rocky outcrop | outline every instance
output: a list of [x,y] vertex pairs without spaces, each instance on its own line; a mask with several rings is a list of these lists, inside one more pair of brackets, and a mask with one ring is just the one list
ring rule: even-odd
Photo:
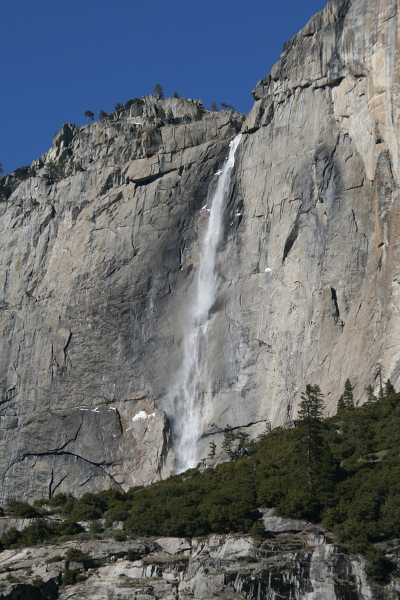
[[51,150],[28,169],[2,178],[0,299],[1,353],[1,497],[31,498],[66,491],[78,494],[111,486],[123,489],[167,476],[173,468],[174,414],[168,414],[168,396],[181,362],[202,233],[207,219],[209,185],[228,154],[228,142],[242,129],[224,217],[224,242],[219,250],[220,291],[211,312],[196,374],[203,435],[198,442],[198,459],[206,456],[211,439],[221,448],[222,430],[228,424],[258,436],[268,418],[275,426],[292,421],[305,383],[319,384],[324,392],[328,414],[334,412],[346,379],[350,377],[357,402],[362,402],[367,383],[378,389],[380,374],[400,387],[399,252],[398,18],[396,0],[332,0],[285,47],[280,60],[254,90],[255,105],[246,119],[234,112],[210,113],[195,101],[149,97],[132,100],[108,119],[81,127],[66,124],[54,138]]
[[[118,542],[108,539],[65,543],[57,546],[4,551],[0,556],[0,568],[7,571],[0,574],[0,599],[13,599],[12,590],[18,587],[25,590],[27,600],[40,597],[28,594],[35,584],[47,599],[55,596],[46,595],[46,587],[52,594],[56,585],[59,599],[87,598],[124,600],[128,598],[139,600],[165,599],[184,600],[191,598],[202,600],[218,597],[234,600],[277,600],[281,598],[292,598],[298,600],[341,600],[345,598],[353,600],[367,600],[378,597],[387,600],[395,599],[400,589],[399,579],[395,576],[383,586],[366,581],[365,559],[355,555],[349,555],[327,541],[322,530],[308,526],[297,534],[287,531],[260,542],[250,536],[230,535],[216,535],[199,539],[164,538]],[[79,562],[67,562],[65,555],[72,547],[84,554],[90,553],[93,566],[85,567]],[[60,586],[61,578],[67,568],[79,575],[77,584]],[[392,560],[398,563],[398,547],[389,554]],[[11,584],[11,578],[20,580]]]

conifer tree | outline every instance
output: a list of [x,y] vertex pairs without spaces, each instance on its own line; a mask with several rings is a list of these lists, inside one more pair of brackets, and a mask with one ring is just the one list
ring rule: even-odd
[[194,117],[197,122],[203,118],[203,111],[201,107],[202,106],[198,106]]
[[210,450],[208,456],[209,459],[213,459],[215,457],[216,451],[216,445],[214,442],[210,442],[209,446]]
[[84,116],[87,118],[87,122],[93,121],[94,117],[94,113],[91,111],[88,110],[84,112]]
[[337,407],[337,414],[346,410],[346,406],[344,400],[343,394],[342,394],[339,399]]
[[164,98],[164,92],[162,87],[161,84],[157,83],[154,87],[153,90],[159,100]]
[[353,410],[354,408],[354,403],[353,388],[351,384],[350,379],[348,378],[345,383],[343,396],[343,400],[346,407],[346,410]]
[[233,444],[235,437],[235,435],[232,427],[228,424],[224,430],[224,439],[222,444],[222,448],[226,453],[228,456],[230,460],[232,460],[234,452],[233,451]]
[[378,373],[379,379],[379,400],[382,400],[384,397],[384,393],[382,379],[382,369],[380,365],[379,367]]
[[3,170],[3,165],[4,164],[0,163],[0,175],[3,173],[4,169]]
[[385,396],[389,396],[396,393],[396,391],[393,385],[390,380],[391,379],[388,379],[385,384]]
[[306,391],[301,394],[301,400],[298,413],[300,427],[304,428],[305,432],[304,443],[303,447],[305,458],[305,463],[307,475],[307,484],[310,492],[314,491],[322,442],[321,433],[321,425],[324,407],[323,399],[323,395],[318,385],[313,386],[307,383]]
[[216,112],[218,111],[217,105],[215,101],[214,100],[211,104],[211,111]]
[[173,98],[179,99],[180,97],[180,96],[176,90],[173,94]]
[[374,394],[374,390],[371,384],[369,384],[365,389],[365,390],[367,394],[367,399],[366,403],[369,404],[376,401],[377,399],[377,398]]

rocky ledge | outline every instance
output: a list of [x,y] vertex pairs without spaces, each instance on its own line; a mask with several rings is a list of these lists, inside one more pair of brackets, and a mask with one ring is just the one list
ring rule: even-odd
[[[375,598],[397,599],[400,591],[400,579],[393,578],[385,587],[368,583],[365,571],[365,560],[359,556],[346,554],[341,548],[332,544],[319,527],[305,525],[300,532],[281,531],[262,541],[243,535],[215,535],[205,538],[190,539],[180,538],[148,538],[119,542],[108,539],[63,543],[58,545],[9,550],[0,553],[0,600],[12,600],[18,598],[37,600],[53,599],[140,600],[206,600],[218,597],[233,600],[275,600],[286,598],[301,600],[363,600]],[[399,547],[391,550],[391,557],[398,558]]]

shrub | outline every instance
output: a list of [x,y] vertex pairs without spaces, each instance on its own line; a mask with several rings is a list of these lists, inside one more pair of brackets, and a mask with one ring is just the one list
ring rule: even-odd
[[164,119],[166,118],[166,114],[164,109],[165,108],[161,107],[156,110],[156,117],[160,119]]
[[65,559],[70,562],[82,563],[85,569],[89,568],[93,565],[93,561],[88,553],[84,553],[80,550],[76,548],[69,548],[65,555]]
[[7,503],[7,510],[11,512],[15,517],[26,518],[34,518],[40,516],[40,513],[33,507],[29,504],[24,502],[20,502],[13,499],[10,499]]
[[61,580],[61,584],[64,585],[72,585],[76,584],[77,580],[78,572],[74,570],[67,569],[63,571]]
[[7,575],[5,579],[9,582],[12,583],[19,583],[21,580],[17,577],[10,573],[8,574]]
[[60,555],[56,555],[46,560],[46,564],[50,564],[63,561],[66,558]]
[[44,582],[41,576],[36,576],[32,581],[33,585],[39,588],[43,587],[44,583]]
[[137,551],[131,549],[127,551],[126,558],[129,561],[133,562],[141,559],[141,554]]
[[54,526],[54,534],[56,537],[63,536],[73,536],[78,534],[84,531],[83,527],[74,521],[72,520],[66,520]]
[[89,530],[91,534],[96,535],[102,533],[104,530],[102,524],[98,521],[95,520],[91,522]]

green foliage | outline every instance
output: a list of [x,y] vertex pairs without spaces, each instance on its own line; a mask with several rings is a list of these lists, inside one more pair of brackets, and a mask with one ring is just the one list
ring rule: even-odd
[[141,559],[141,554],[138,552],[131,549],[127,551],[126,558],[129,561],[133,562]]
[[85,569],[89,568],[93,565],[93,561],[88,553],[84,553],[80,550],[76,548],[69,548],[65,554],[65,559],[69,562],[81,563]]
[[388,379],[385,384],[385,396],[389,396],[393,394],[396,394],[396,391],[393,385],[390,380],[391,379]]
[[196,121],[202,120],[204,113],[203,108],[200,106],[198,106],[196,110],[195,115],[194,117]]
[[44,586],[44,582],[41,576],[35,576],[37,577],[33,578],[32,583],[34,586],[40,588]]
[[78,571],[67,569],[63,571],[62,575],[61,584],[65,586],[68,585],[75,585],[77,581]]
[[309,492],[313,496],[317,484],[317,480],[320,474],[320,462],[322,455],[323,446],[322,427],[322,418],[324,406],[321,390],[318,385],[312,386],[307,383],[306,391],[301,394],[301,400],[298,413],[299,419],[298,424],[303,434],[298,445],[298,454],[300,459],[301,471],[307,474],[307,483],[308,491],[302,503],[312,505],[312,515],[316,509],[316,502],[313,497],[308,497]]
[[19,583],[21,580],[17,577],[9,573],[5,578],[8,582],[13,583]]
[[[147,487],[136,487],[123,494],[114,490],[85,495],[78,500],[69,495],[57,495],[48,503],[69,518],[56,526],[39,518],[22,532],[10,528],[0,539],[1,547],[7,548],[34,543],[64,535],[75,535],[81,528],[72,521],[72,516],[91,510],[109,521],[123,521],[124,527],[121,537],[142,535],[190,537],[217,533],[240,532],[258,536],[263,535],[258,507],[274,507],[278,515],[311,520],[322,524],[334,534],[336,541],[355,551],[366,553],[369,577],[383,582],[391,568],[389,562],[372,548],[374,543],[400,537],[400,394],[391,394],[379,400],[322,420],[323,400],[319,386],[307,386],[302,395],[296,427],[289,429],[275,429],[251,445],[252,455],[248,458],[226,462],[202,472],[193,469]],[[226,452],[230,451],[237,435],[229,425],[225,431]],[[65,560],[90,565],[90,556],[66,555]]]
[[0,163],[0,175],[4,172],[3,165],[4,164]]
[[161,84],[158,83],[154,86],[153,91],[159,100],[164,98],[164,92],[162,87]]
[[100,121],[104,121],[104,120],[108,119],[109,116],[107,112],[102,109],[101,109],[99,113],[99,117]]
[[57,164],[53,159],[48,161],[45,166],[45,172],[43,177],[47,179],[51,182],[61,180],[65,175],[65,159],[60,159]]
[[26,518],[34,518],[39,516],[41,514],[33,507],[27,503],[17,501],[13,499],[9,499],[6,505],[7,511],[11,512],[15,517]]
[[370,384],[365,388],[367,395],[367,403],[375,402],[377,399],[377,398],[374,394],[374,390],[371,384]]
[[221,105],[223,109],[228,110],[235,111],[234,107],[232,105],[224,103],[220,103],[220,105]]
[[180,98],[180,94],[179,96],[178,92],[175,91],[173,94],[173,98],[179,99]]
[[210,459],[212,459],[215,457],[216,451],[216,445],[214,442],[210,442],[209,446],[210,450],[208,456],[206,456]]
[[88,110],[84,112],[84,116],[87,118],[87,122],[93,121],[94,117],[94,113],[91,111]]
[[216,112],[218,111],[217,105],[215,101],[214,100],[211,104],[211,111]]
[[56,555],[46,560],[46,564],[50,564],[60,562],[64,560],[64,559],[65,558],[60,555]]
[[166,118],[166,114],[164,108],[162,107],[158,107],[156,111],[156,117],[160,119],[164,119]]
[[100,521],[96,520],[93,520],[90,525],[89,530],[92,535],[97,535],[103,532],[105,530],[104,529]]
[[231,461],[233,458],[234,453],[233,449],[233,445],[235,438],[235,436],[233,428],[228,424],[226,428],[224,430],[224,438],[222,444],[222,448],[229,458]]
[[171,120],[175,117],[174,116],[171,108],[169,108],[167,113],[167,117],[170,121]]
[[126,541],[127,537],[125,532],[121,530],[118,530],[114,533],[113,538],[114,540],[118,542],[121,542]]

